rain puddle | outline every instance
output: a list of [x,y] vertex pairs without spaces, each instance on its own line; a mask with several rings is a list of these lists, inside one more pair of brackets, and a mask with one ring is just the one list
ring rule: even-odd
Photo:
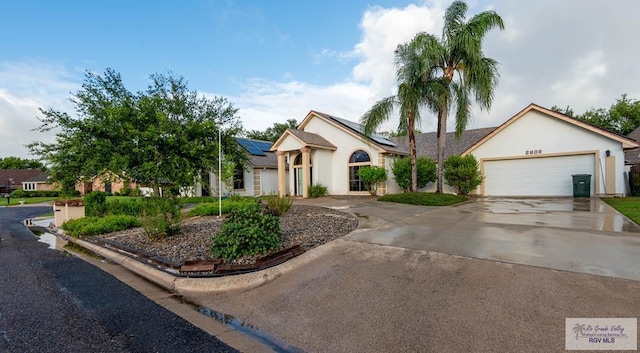
[[300,353],[305,351],[301,349],[288,344],[282,340],[270,334],[265,332],[243,320],[227,314],[205,307],[200,307],[199,312],[204,315],[209,317],[261,343],[276,352],[281,353]]
[[29,229],[32,233],[38,237],[38,242],[44,243],[48,245],[50,249],[59,250],[63,249],[67,242],[67,241],[55,235],[48,232],[43,228],[37,226],[33,227],[29,227]]

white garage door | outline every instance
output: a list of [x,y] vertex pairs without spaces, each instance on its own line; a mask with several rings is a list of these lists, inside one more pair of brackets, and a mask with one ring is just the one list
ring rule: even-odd
[[485,176],[485,195],[490,196],[573,196],[573,174],[591,174],[591,195],[594,195],[594,154],[583,155],[505,160],[484,162]]

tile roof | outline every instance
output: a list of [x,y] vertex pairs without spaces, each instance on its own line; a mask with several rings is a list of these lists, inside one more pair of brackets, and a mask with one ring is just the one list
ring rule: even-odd
[[11,189],[17,188],[18,186],[21,187],[22,182],[26,181],[39,175],[42,173],[40,169],[0,169],[0,187],[6,188],[9,181],[10,183]]
[[336,147],[324,138],[317,134],[295,129],[288,129],[286,130],[307,144],[316,146],[325,147],[333,149],[336,149]]
[[[445,150],[444,154],[446,158],[452,155],[459,155],[481,139],[493,131],[496,127],[485,128],[466,130],[459,139],[456,139],[454,131],[447,133],[446,140]],[[435,160],[437,159],[437,132],[431,132],[429,133],[416,134],[416,147],[418,156],[425,156]],[[406,151],[409,151],[409,145],[408,136],[402,136],[390,138]]]

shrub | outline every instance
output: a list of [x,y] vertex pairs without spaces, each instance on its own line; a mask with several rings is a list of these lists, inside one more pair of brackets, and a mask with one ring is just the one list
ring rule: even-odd
[[477,188],[483,181],[483,177],[479,169],[479,164],[473,155],[461,156],[452,155],[444,161],[444,177],[448,185],[452,187],[457,194],[464,195]]
[[101,217],[105,215],[107,211],[107,203],[106,201],[107,193],[99,191],[94,191],[85,195],[83,198],[85,205],[85,215],[88,217]]
[[360,168],[358,171],[358,175],[371,195],[372,196],[376,196],[377,192],[377,187],[379,182],[383,182],[387,180],[387,176],[385,168],[377,166],[367,166],[369,167]]
[[290,210],[293,202],[293,198],[287,196],[281,197],[277,195],[271,195],[267,197],[266,213],[273,215],[278,217],[283,215]]
[[379,197],[378,201],[390,202],[408,204],[428,206],[445,206],[465,201],[469,198],[465,196],[451,194],[437,193],[424,193],[416,192],[418,193],[405,192],[407,193],[395,194],[389,194]]
[[314,198],[323,197],[327,195],[327,187],[320,184],[313,184],[308,186],[308,194],[310,198]]
[[[434,182],[436,179],[436,163],[432,160],[426,157],[418,157],[416,162],[417,172],[417,184],[418,189],[425,187],[430,182]],[[410,158],[402,158],[395,161],[392,165],[392,172],[397,185],[406,192],[410,190],[411,186],[411,169]]]
[[62,228],[67,235],[75,237],[84,236],[89,236],[110,233],[140,226],[140,222],[137,217],[124,215],[118,215],[114,216],[109,216],[101,218],[97,217],[88,217],[70,220],[67,221],[62,224]]
[[105,214],[110,215],[123,215],[140,216],[142,213],[142,202],[137,199],[115,199],[107,202],[107,209]]
[[10,195],[13,198],[23,198],[27,197],[27,192],[21,189],[18,189],[11,192]]
[[211,249],[215,256],[226,260],[230,260],[249,255],[264,254],[278,248],[282,239],[282,234],[278,217],[271,215],[263,215],[261,212],[262,208],[260,204],[255,203],[249,206],[238,209],[232,212],[230,217],[225,220],[222,229],[217,235],[213,237],[213,243]]
[[[218,206],[218,201],[210,203],[203,203],[196,205],[193,209],[189,211],[188,216],[192,217],[195,216],[219,215]],[[222,208],[222,214],[226,214],[230,213],[235,210],[242,208],[247,207],[247,205],[256,204],[256,200],[252,199],[245,198],[238,201],[224,200],[223,199],[221,204]]]
[[143,199],[141,203],[142,207],[142,214],[141,221],[144,234],[152,239],[159,239],[179,233],[180,229],[180,223],[182,216],[181,211],[181,207],[177,199],[173,197],[154,197]]

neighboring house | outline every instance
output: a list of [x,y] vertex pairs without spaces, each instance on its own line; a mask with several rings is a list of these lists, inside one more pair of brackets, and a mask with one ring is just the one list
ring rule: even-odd
[[[232,193],[242,196],[257,196],[273,194],[277,194],[278,189],[277,178],[278,173],[276,153],[271,151],[272,142],[242,138],[236,138],[239,147],[244,149],[248,155],[247,165],[243,168],[240,165],[236,166],[233,185],[222,185],[222,190],[223,194],[228,194]],[[197,182],[193,195],[200,196],[217,195],[218,185],[218,179],[216,173],[209,173],[208,188]]]
[[[369,139],[364,136],[362,126],[356,123],[316,111],[310,111],[296,129],[288,129],[274,144],[271,150],[276,152],[277,156],[279,194],[308,197],[308,186],[314,184],[320,184],[327,187],[329,195],[364,195],[368,194],[357,173],[360,168],[367,166],[381,166],[388,170],[396,158],[407,155],[406,151],[389,139],[380,135],[374,135]],[[395,193],[402,190],[390,178],[378,186],[378,194]],[[287,166],[292,173],[285,173]]]
[[49,190],[50,185],[47,184],[47,175],[38,169],[0,169],[0,193],[4,194],[8,194],[15,190],[22,189],[26,181],[28,189],[24,190]]
[[[625,151],[625,164],[631,166],[636,165],[640,165],[640,148],[634,148],[629,150]],[[640,126],[627,135],[627,137],[637,142],[640,142]]]
[[[468,130],[457,140],[452,132],[447,135],[445,156],[473,154],[478,160],[485,182],[473,193],[484,196],[573,196],[573,174],[591,174],[591,196],[620,195],[628,194],[625,179],[625,151],[637,151],[639,144],[632,138],[619,135],[537,105],[531,104],[498,127]],[[408,155],[408,137],[398,137],[391,140],[377,134],[370,139],[363,137],[361,126],[353,122],[317,112],[311,111],[296,129],[288,129],[270,149],[278,154],[278,164],[283,172],[278,175],[280,194],[300,195],[307,197],[307,187],[313,183],[326,185],[330,195],[355,195],[367,194],[357,175],[357,169],[367,165],[379,165],[389,170],[388,181],[378,187],[379,194],[401,192],[390,171],[393,161],[398,157]],[[436,160],[437,138],[435,132],[416,135],[417,154]],[[436,188],[431,182],[423,191],[432,191]],[[288,176],[284,173],[288,165],[292,171]]]
[[22,189],[26,191],[46,191],[59,190],[58,184],[50,182],[50,177],[47,173],[41,172],[39,174],[22,182]]
[[80,182],[76,184],[75,189],[79,191],[82,196],[93,191],[99,191],[111,193],[120,192],[123,188],[134,189],[137,187],[137,183],[124,180],[124,178],[117,176],[110,172],[106,172],[102,174],[91,178],[87,181]]
[[639,147],[637,142],[627,137],[618,135],[576,119],[533,104],[531,104],[464,151],[462,155],[473,154],[479,161],[481,170],[485,178],[484,182],[475,193],[485,196],[573,196],[573,174],[591,174],[591,196],[618,195],[626,195],[625,170],[625,151]]

